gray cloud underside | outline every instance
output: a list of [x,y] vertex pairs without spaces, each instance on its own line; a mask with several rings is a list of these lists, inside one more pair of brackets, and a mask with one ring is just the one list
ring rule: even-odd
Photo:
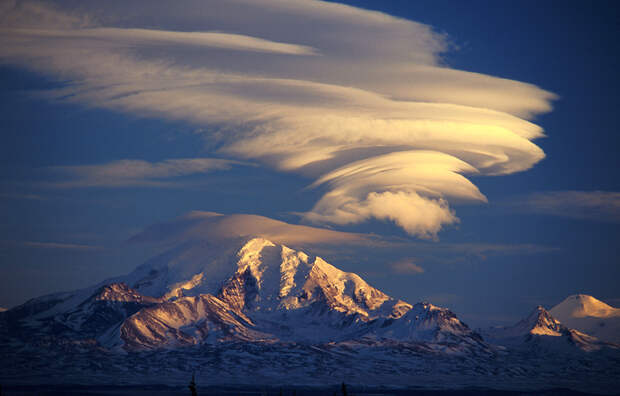
[[172,159],[159,162],[149,162],[141,160],[118,160],[103,164],[74,166],[60,166],[47,168],[55,174],[62,176],[62,181],[48,183],[48,186],[60,188],[87,187],[117,187],[140,186],[164,187],[172,184],[166,180],[185,176],[206,173],[219,170],[228,170],[234,165],[250,165],[238,161],[210,158],[188,158],[184,159]]
[[620,223],[620,192],[600,191],[572,191],[556,191],[537,193],[532,194],[524,198],[510,204],[510,207],[518,211],[549,215],[575,219],[616,223]]
[[28,241],[0,241],[0,248],[11,248],[40,249],[66,250],[79,251],[87,251],[100,250],[105,249],[101,246],[86,245],[67,243],[48,242]]
[[544,152],[531,141],[544,135],[540,127],[527,120],[550,109],[554,95],[530,84],[452,69],[441,64],[441,53],[447,49],[445,38],[422,24],[348,6],[315,1],[241,0],[187,1],[182,8],[169,1],[56,1],[43,4],[28,1],[4,3],[1,9],[0,60],[71,82],[47,94],[51,98],[138,114],[186,121],[201,126],[205,138],[218,144],[218,155],[255,160],[283,171],[299,172],[329,189],[304,219],[317,223],[350,224],[373,218],[392,220],[410,234],[433,239],[443,227],[459,221],[449,202],[456,200],[485,202],[485,196],[466,178],[466,174],[499,175],[528,170],[544,157]]

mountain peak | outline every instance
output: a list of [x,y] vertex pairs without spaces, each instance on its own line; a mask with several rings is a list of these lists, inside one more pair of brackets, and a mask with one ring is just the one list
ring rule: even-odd
[[603,318],[616,317],[620,316],[620,309],[611,306],[589,295],[581,294],[576,294],[568,297],[559,304],[552,308],[551,311],[554,315],[561,317],[570,317],[575,318],[590,317]]
[[604,341],[615,343],[620,345],[620,309],[611,306],[589,295],[581,294],[576,294],[568,297],[550,310],[551,313],[569,327],[581,331]]
[[489,329],[486,335],[491,338],[501,339],[514,338],[529,338],[533,336],[549,336],[558,337],[567,333],[568,329],[550,314],[544,307],[539,305],[525,318],[521,320],[513,326],[496,328]]
[[588,352],[597,351],[606,347],[616,348],[611,344],[602,342],[597,338],[574,329],[568,327],[555,318],[551,313],[541,306],[537,306],[527,317],[523,319],[513,326],[487,329],[483,333],[487,338],[522,347],[546,350],[563,351],[572,353],[578,350]]
[[129,287],[126,283],[122,282],[118,283],[113,283],[103,286],[99,289],[97,291],[93,297],[97,301],[134,302],[145,302],[149,303],[158,302],[158,299],[141,295],[138,291]]
[[560,336],[568,330],[543,307],[539,305],[532,312],[525,320],[516,325],[521,328],[528,331],[529,334],[556,336]]
[[[508,373],[513,373],[516,365],[525,364],[524,357],[533,356],[536,366],[519,368],[519,372],[534,372],[542,366],[552,368],[558,361],[565,362],[572,354],[599,350],[608,347],[591,336],[564,327],[542,306],[537,307],[528,317],[503,333],[513,337],[496,346],[487,343],[449,310],[424,301],[413,305],[394,298],[373,287],[356,274],[341,270],[321,258],[287,246],[271,238],[242,235],[224,240],[201,239],[197,237],[181,241],[127,275],[107,280],[84,289],[41,297],[0,315],[0,333],[17,357],[28,362],[45,358],[45,367],[60,362],[59,371],[66,373],[66,356],[73,360],[91,352],[78,374],[98,377],[105,369],[112,380],[134,375],[136,362],[144,361],[144,355],[133,352],[150,350],[145,367],[163,365],[155,371],[159,379],[162,373],[187,373],[187,367],[199,367],[215,374],[210,378],[233,378],[235,382],[254,376],[290,374],[293,370],[310,368],[313,374],[341,375],[343,365],[365,377],[382,367],[399,379],[403,373],[415,372],[427,379],[429,371],[445,373],[484,371],[485,378],[496,377],[498,364],[506,364]],[[33,345],[27,359],[23,359],[23,346],[32,339]],[[9,361],[0,371],[14,375]],[[207,214],[198,214],[198,220],[218,218]],[[587,361],[586,374],[593,371],[588,359],[576,359]],[[543,366],[540,359],[553,359]],[[239,372],[236,367],[248,367],[247,371]],[[511,347],[519,352],[510,356]]]
[[[264,238],[252,238],[243,245],[237,254],[236,272],[222,287],[220,294],[225,300],[229,300],[237,306],[254,307],[264,310],[292,310],[302,308],[321,301],[339,312],[354,313],[369,317],[386,302],[393,299],[369,285],[359,275],[342,271],[319,257],[311,257],[303,252],[294,250],[284,245],[278,245]],[[243,305],[240,298],[244,299]]]

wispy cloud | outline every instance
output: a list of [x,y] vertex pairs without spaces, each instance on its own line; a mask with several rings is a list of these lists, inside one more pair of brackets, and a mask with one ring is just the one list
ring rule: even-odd
[[512,244],[490,243],[439,243],[434,245],[426,244],[417,244],[416,247],[422,251],[439,253],[441,251],[453,254],[462,258],[473,257],[477,259],[484,260],[491,256],[514,255],[523,255],[549,253],[560,251],[558,247],[535,244]]
[[449,293],[439,293],[423,296],[421,300],[429,302],[433,304],[444,306],[449,306],[463,299],[463,297],[455,294]]
[[0,241],[0,248],[7,248],[12,247],[32,249],[45,249],[62,250],[85,251],[91,251],[102,250],[105,248],[101,246],[86,245],[66,243],[48,242],[26,241]]
[[168,45],[172,44],[179,45],[218,48],[232,50],[301,55],[316,55],[316,51],[310,47],[266,40],[244,35],[213,32],[186,32],[140,29],[98,28],[68,30],[64,29],[32,29],[14,29],[13,33],[19,33],[25,37],[29,36],[51,40],[58,40],[95,39],[111,46],[126,45]]
[[[217,141],[220,153],[234,158],[256,160],[280,170],[303,173],[328,190],[305,218],[315,223],[349,224],[373,218],[393,221],[411,235],[433,239],[442,228],[459,220],[450,205],[454,200],[485,201],[485,197],[464,175],[499,175],[528,170],[544,157],[543,151],[531,141],[544,135],[541,128],[527,120],[550,109],[555,95],[530,84],[448,68],[441,63],[441,55],[447,48],[445,37],[434,32],[430,26],[348,6],[317,1],[241,0],[212,0],[206,8],[201,0],[187,0],[182,7],[171,7],[169,1],[155,0],[117,3],[86,0],[72,9],[50,8],[29,0],[6,3],[0,10],[3,23],[0,59],[70,82],[62,88],[48,93],[50,98],[197,124],[206,139]],[[102,175],[104,185],[127,182],[123,178],[113,181]]]
[[403,259],[393,263],[389,265],[393,272],[400,274],[411,274],[415,275],[424,273],[424,269],[415,263],[413,259]]
[[442,242],[430,243],[426,242],[402,241],[396,240],[392,238],[382,238],[383,245],[377,243],[377,247],[386,248],[386,251],[399,254],[405,257],[415,257],[413,263],[427,268],[430,266],[459,265],[476,263],[480,263],[492,258],[516,256],[525,257],[524,256],[557,253],[560,249],[556,247],[536,244],[512,244],[490,243],[448,243]]
[[35,194],[31,194],[11,193],[0,193],[0,199],[22,200],[33,200],[37,201],[44,200],[45,198],[39,195]]
[[47,184],[47,185],[60,188],[89,187],[130,187],[137,186],[164,187],[174,185],[167,180],[184,176],[206,173],[218,170],[228,170],[234,165],[244,164],[240,162],[222,159],[206,158],[193,158],[189,159],[172,159],[159,162],[149,162],[141,160],[121,160],[97,165],[63,166],[49,168],[53,173],[63,176],[63,180]]
[[520,211],[575,219],[616,223],[620,223],[620,192],[598,191],[576,191],[556,191],[539,193],[535,193],[511,203],[509,206],[513,209]]

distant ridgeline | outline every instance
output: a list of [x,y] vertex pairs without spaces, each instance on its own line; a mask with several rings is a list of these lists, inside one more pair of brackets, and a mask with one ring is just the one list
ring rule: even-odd
[[[195,373],[197,383],[208,385],[252,384],[309,385],[337,384],[343,381],[354,385],[419,386],[430,388],[460,388],[474,385],[502,389],[529,389],[559,387],[592,391],[620,390],[620,347],[560,323],[554,316],[577,321],[616,321],[618,310],[588,296],[572,296],[549,312],[538,306],[528,317],[511,327],[473,331],[449,310],[424,302],[412,305],[372,287],[356,274],[344,272],[320,258],[263,238],[243,237],[212,241],[203,239],[184,241],[127,274],[77,291],[43,296],[0,314],[1,350],[0,381],[5,384],[70,383],[117,384],[187,384],[189,374]],[[617,332],[599,334],[619,336]],[[578,310],[576,302],[584,302]]]

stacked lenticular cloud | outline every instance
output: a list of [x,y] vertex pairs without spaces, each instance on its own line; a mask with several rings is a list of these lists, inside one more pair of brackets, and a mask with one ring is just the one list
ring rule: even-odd
[[0,7],[0,59],[5,63],[26,67],[66,82],[47,94],[53,98],[135,114],[184,121],[197,125],[214,150],[210,155],[232,159],[256,161],[282,171],[296,172],[314,180],[313,186],[324,189],[324,195],[304,217],[313,223],[354,224],[373,218],[391,220],[411,235],[434,239],[442,227],[459,221],[449,203],[487,200],[467,175],[501,175],[527,170],[545,157],[543,151],[531,141],[544,135],[541,128],[527,120],[550,109],[554,95],[530,84],[448,68],[439,56],[448,49],[447,38],[434,32],[429,26],[379,13],[337,4],[316,1],[240,0],[185,1],[182,8],[169,1],[56,1],[43,3],[27,1],[4,2]]

